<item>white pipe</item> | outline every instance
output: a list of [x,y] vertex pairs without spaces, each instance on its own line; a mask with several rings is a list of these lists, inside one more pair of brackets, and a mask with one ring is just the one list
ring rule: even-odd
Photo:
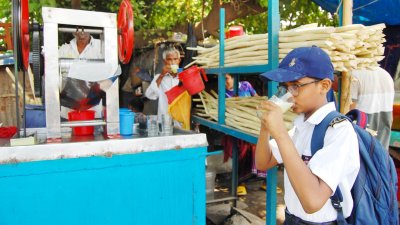
[[[77,30],[78,29],[74,28],[61,27],[57,29],[61,32],[69,33],[73,33],[77,31]],[[100,34],[104,33],[103,30],[104,29],[84,29],[85,32],[93,34]]]

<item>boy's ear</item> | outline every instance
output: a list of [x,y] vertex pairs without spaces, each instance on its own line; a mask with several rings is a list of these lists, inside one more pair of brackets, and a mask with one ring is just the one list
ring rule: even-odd
[[332,83],[333,82],[329,79],[324,79],[320,81],[322,94],[325,94],[331,89]]

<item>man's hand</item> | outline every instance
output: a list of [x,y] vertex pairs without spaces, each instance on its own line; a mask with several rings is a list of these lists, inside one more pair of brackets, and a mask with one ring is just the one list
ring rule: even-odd
[[159,86],[160,86],[162,80],[166,74],[170,73],[171,69],[171,65],[167,64],[165,64],[160,75],[156,81],[158,87]]
[[259,110],[265,111],[264,112],[261,119],[262,127],[267,131],[269,131],[271,136],[276,139],[278,136],[287,132],[283,119],[283,115],[282,111],[279,106],[274,103],[270,101],[263,101],[259,107]]

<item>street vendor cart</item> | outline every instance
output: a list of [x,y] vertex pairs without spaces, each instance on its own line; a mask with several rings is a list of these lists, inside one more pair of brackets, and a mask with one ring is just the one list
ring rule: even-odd
[[81,224],[89,225],[130,224],[199,224],[205,225],[205,157],[207,150],[207,142],[205,134],[180,133],[177,129],[174,136],[156,137],[147,138],[141,137],[107,140],[100,136],[73,138],[65,138],[62,143],[45,143],[32,146],[22,146],[10,147],[8,139],[0,139],[0,184],[1,190],[0,217],[1,224],[8,225],[24,224],[28,225]]
[[[11,137],[20,143],[13,146],[10,138],[0,138],[0,199],[0,224],[9,225],[29,225],[80,224],[84,225],[135,224],[190,224],[205,225],[205,159],[207,152],[207,140],[205,135],[181,130],[174,128],[173,135],[149,137],[145,134],[120,135],[118,95],[118,82],[114,82],[106,93],[107,99],[103,119],[89,121],[65,122],[60,119],[60,90],[62,73],[70,61],[58,57],[58,32],[72,32],[75,26],[83,26],[90,32],[101,35],[105,58],[99,61],[83,61],[83,63],[108,64],[113,72],[118,66],[118,47],[120,47],[119,61],[130,62],[126,48],[133,48],[133,43],[123,46],[129,33],[129,29],[133,28],[133,21],[128,19],[132,11],[129,1],[124,0],[122,12],[125,16],[117,22],[117,14],[54,8],[43,8],[44,25],[45,83],[45,91],[46,128],[25,128],[21,136],[32,136],[35,142],[26,144],[24,138]],[[90,134],[83,136],[70,134],[73,128],[83,126],[103,127]],[[14,0],[20,15],[25,15],[28,1]],[[20,28],[21,23],[27,25],[27,20],[21,20],[13,27]],[[29,43],[29,31],[21,31],[22,37],[27,37]],[[17,55],[14,59],[16,68],[21,56]]]

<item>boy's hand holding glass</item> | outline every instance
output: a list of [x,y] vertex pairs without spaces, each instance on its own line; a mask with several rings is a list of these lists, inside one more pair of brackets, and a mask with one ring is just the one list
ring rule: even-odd
[[[291,93],[284,90],[278,90],[277,94],[273,95],[268,101],[270,101],[274,103],[279,106],[282,112],[282,114],[289,110],[293,105],[294,104],[293,99],[293,97]],[[260,107],[257,107],[256,113],[259,118],[262,119],[264,114],[266,113],[266,108],[265,110],[262,106],[258,106]]]

